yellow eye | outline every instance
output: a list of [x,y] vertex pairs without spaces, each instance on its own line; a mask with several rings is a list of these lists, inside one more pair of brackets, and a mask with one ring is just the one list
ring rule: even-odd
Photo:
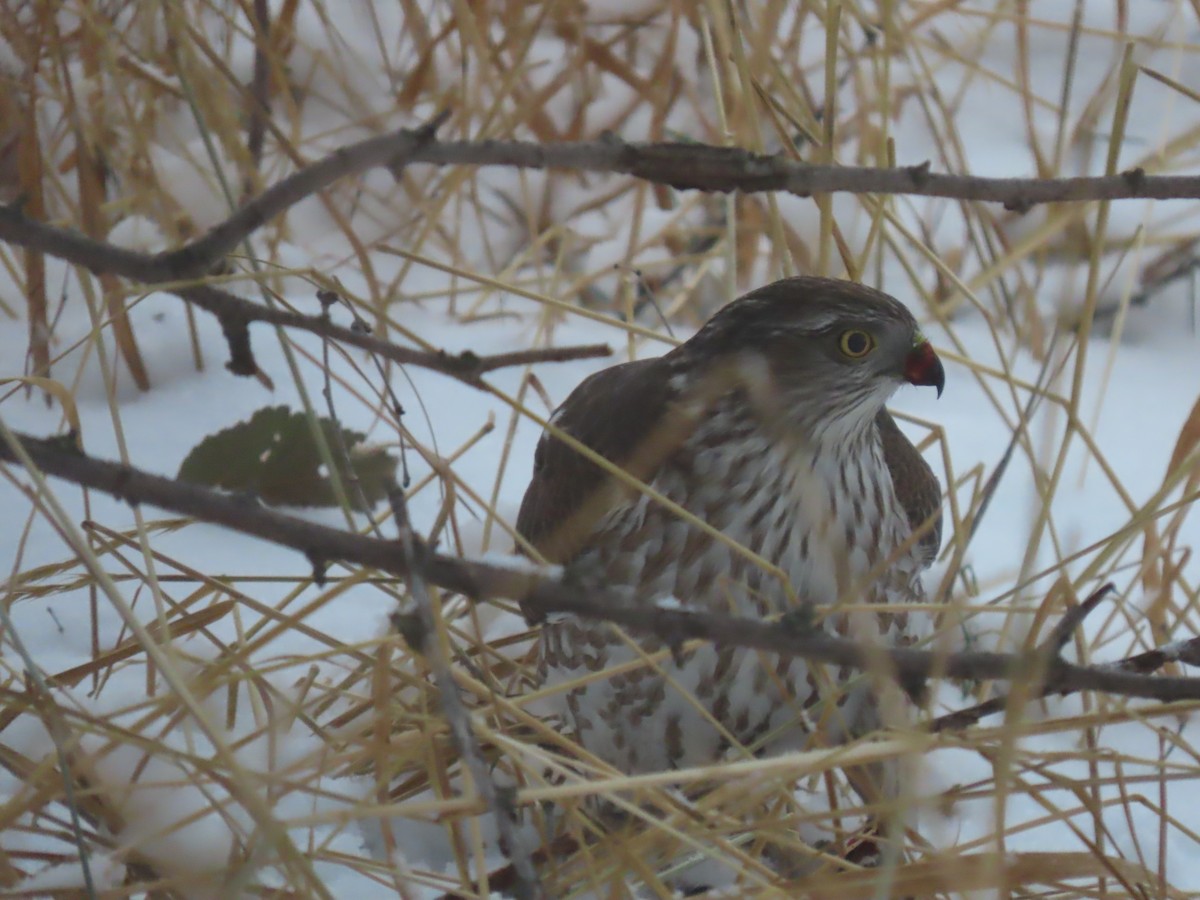
[[850,358],[855,359],[864,357],[875,349],[876,341],[872,335],[862,330],[852,329],[842,333],[839,339],[839,348],[844,355]]

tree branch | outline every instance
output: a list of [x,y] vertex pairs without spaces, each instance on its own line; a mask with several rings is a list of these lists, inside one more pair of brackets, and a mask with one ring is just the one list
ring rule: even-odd
[[33,222],[25,216],[20,203],[0,206],[0,240],[66,260],[98,273],[110,272],[146,283],[163,283],[201,276],[261,225],[340,178],[353,176],[383,164],[397,171],[409,164],[501,166],[624,174],[683,190],[760,192],[781,191],[802,196],[833,192],[918,195],[1002,203],[1009,208],[1025,210],[1037,204],[1127,199],[1200,199],[1200,176],[1154,176],[1136,168],[1117,175],[1064,178],[993,178],[930,172],[928,163],[906,167],[884,168],[808,164],[782,157],[696,143],[627,143],[612,136],[589,142],[540,143],[517,141],[438,141],[433,135],[449,114],[444,112],[417,129],[403,129],[343,147],[277,183],[198,239],[166,253],[147,254],[88,239],[75,231]]
[[79,232],[42,223],[27,217],[20,203],[0,205],[0,240],[76,264],[98,275],[111,274],[149,285],[162,284],[182,299],[216,316],[222,325],[231,354],[229,369],[236,375],[255,375],[259,372],[251,352],[247,325],[257,322],[301,330],[367,350],[398,363],[432,369],[478,387],[481,376],[498,368],[541,362],[555,362],[612,355],[607,344],[537,349],[481,357],[469,351],[455,355],[441,351],[433,353],[403,347],[373,336],[361,329],[340,326],[322,316],[268,308],[205,283],[178,284],[203,277],[229,252],[265,222],[338,179],[380,165],[403,166],[418,148],[429,141],[446,116],[445,112],[420,129],[400,131],[367,140],[338,151],[279,182],[198,239],[172,252],[153,254],[130,250],[92,239]]
[[[230,338],[230,326],[245,328],[249,323],[259,322],[303,331],[363,349],[400,364],[411,365],[442,373],[477,387],[483,374],[505,367],[543,362],[556,362],[611,356],[612,350],[607,344],[595,344],[522,350],[481,356],[469,351],[454,354],[444,351],[428,352],[402,346],[374,336],[358,327],[342,326],[321,315],[308,315],[278,308],[269,308],[208,285],[199,284],[174,290],[181,298],[216,316],[226,330],[226,338]],[[231,344],[233,364],[239,359],[237,349]],[[235,370],[235,374],[254,374],[241,371]]]
[[[400,346],[355,328],[339,325],[319,315],[307,315],[284,309],[271,309],[205,283],[168,288],[182,299],[216,316],[225,330],[232,356],[231,369],[238,375],[252,375],[258,371],[249,355],[248,336],[243,348],[234,342],[250,323],[259,322],[304,331],[372,352],[398,363],[434,370],[476,386],[482,374],[507,366],[611,356],[611,348],[602,344],[536,349],[485,356],[470,353],[452,354],[442,351],[432,353]],[[0,205],[0,240],[35,249],[98,273],[112,273],[144,283],[180,280],[160,270],[153,255],[121,249],[78,233],[30,220],[14,205]]]
[[[1055,656],[1047,660],[1042,647],[1030,653],[950,652],[871,646],[775,622],[712,613],[629,605],[602,595],[586,595],[558,570],[532,567],[515,558],[512,566],[429,553],[422,561],[424,577],[431,583],[478,601],[508,598],[539,615],[569,613],[588,619],[613,623],[673,646],[694,639],[761,650],[836,665],[865,669],[886,656],[898,678],[908,680],[942,676],[950,679],[1020,681],[1037,671],[1045,693],[1066,693],[1084,690],[1162,701],[1200,700],[1200,678],[1149,676],[1145,670],[1174,660],[1194,662],[1200,654],[1189,640],[1145,654],[1117,664],[1078,666]],[[407,579],[413,572],[397,542],[334,529],[264,507],[255,500],[157,476],[121,464],[87,457],[70,438],[42,439],[17,434],[27,453],[45,473],[115,496],[132,504],[145,503],[301,551],[319,570],[332,561],[359,564]],[[0,460],[16,461],[12,446],[0,444]]]
[[[1118,661],[1096,665],[1094,669],[1134,673],[1146,675],[1157,671],[1169,663],[1180,662],[1200,667],[1200,636],[1188,639],[1174,642]],[[967,708],[955,711],[933,719],[929,724],[929,730],[936,732],[960,730],[975,724],[987,716],[1003,712],[1010,704],[1010,695],[1004,694]],[[1080,688],[1067,689],[1057,685],[1047,683],[1034,699],[1041,699],[1053,696],[1064,696],[1078,692]]]
[[[257,375],[246,325],[260,321],[316,333],[376,352],[401,363],[430,368],[474,384],[489,365],[488,358],[453,357],[407,349],[343,329],[318,317],[267,309],[206,284],[177,285],[204,277],[224,256],[265,223],[338,179],[384,165],[397,172],[415,162],[437,165],[487,165],[624,174],[683,190],[762,192],[781,191],[803,196],[836,192],[919,195],[1003,203],[1008,208],[1026,210],[1037,204],[1087,200],[1200,198],[1200,176],[1149,176],[1141,168],[1112,176],[1053,179],[990,178],[932,173],[928,164],[897,168],[810,165],[783,157],[693,143],[630,144],[612,136],[589,142],[537,143],[517,141],[437,141],[436,131],[449,115],[444,111],[422,127],[396,131],[343,147],[277,183],[197,239],[174,250],[156,254],[138,252],[91,239],[78,232],[38,222],[26,216],[21,203],[0,206],[0,240],[81,266],[96,274],[114,274],[148,285],[160,285],[219,317],[231,348],[230,370],[239,375]],[[556,351],[552,357],[534,351],[490,363],[494,366],[601,355],[598,346]]]
[[804,196],[831,193],[914,195],[1002,203],[1006,208],[1025,211],[1038,204],[1103,200],[1200,198],[1200,176],[1149,176],[1140,168],[1110,176],[1088,176],[1065,178],[995,178],[930,172],[930,164],[888,168],[830,165],[811,165],[779,155],[756,154],[744,150],[693,143],[628,143],[611,136],[588,142],[539,143],[516,141],[431,141],[414,151],[410,161],[443,165],[503,165],[521,168],[555,169],[623,174],[682,190],[761,192],[778,191]]

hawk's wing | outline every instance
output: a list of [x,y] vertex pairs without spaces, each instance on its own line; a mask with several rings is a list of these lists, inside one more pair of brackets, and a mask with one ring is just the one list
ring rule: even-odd
[[[597,372],[581,383],[556,411],[550,423],[642,481],[648,481],[673,447],[646,447],[657,438],[674,393],[669,384],[669,364],[661,357],[622,364]],[[516,528],[549,562],[566,563],[579,552],[599,520],[630,499],[633,493],[592,462],[547,430],[542,436],[535,452],[533,478],[522,500]]]
[[[622,364],[597,372],[580,384],[556,411],[550,423],[644,483],[650,481],[661,464],[683,443],[697,423],[693,413],[676,408],[669,356]],[[600,520],[631,500],[635,493],[548,430],[542,436],[535,452],[533,478],[525,493],[517,519],[517,530],[551,563],[569,562],[583,547]],[[914,531],[933,519],[918,545],[925,567],[933,561],[941,542],[941,487],[931,468],[885,409],[877,416],[885,460],[892,478],[894,491]]]
[[918,541],[918,551],[925,568],[932,563],[940,547],[942,527],[941,506],[941,486],[930,466],[900,429],[885,408],[877,415],[876,424],[880,431],[885,463],[891,474],[894,492],[904,510],[911,527],[915,531],[929,521],[933,522]]

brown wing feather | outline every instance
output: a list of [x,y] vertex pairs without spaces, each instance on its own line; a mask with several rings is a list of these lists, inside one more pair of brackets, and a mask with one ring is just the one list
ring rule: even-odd
[[[551,423],[612,462],[626,468],[663,417],[672,394],[669,384],[669,365],[663,357],[618,365],[593,374],[579,385],[557,411]],[[549,562],[563,563],[575,555],[599,518],[620,503],[626,492],[612,490],[612,481],[602,469],[547,431],[543,434],[536,449],[532,481],[526,491],[518,514],[517,529]],[[634,471],[635,478],[648,479],[654,471]]]
[[919,528],[933,517],[934,523],[918,541],[926,566],[932,563],[940,547],[942,528],[940,483],[930,466],[900,429],[885,408],[877,415],[876,424],[880,431],[885,462],[891,473],[894,491],[913,529]]

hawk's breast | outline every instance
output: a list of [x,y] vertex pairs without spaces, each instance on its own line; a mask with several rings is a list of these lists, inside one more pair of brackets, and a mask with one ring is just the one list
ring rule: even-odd
[[[741,615],[763,616],[784,613],[796,600],[811,602],[826,610],[848,610],[858,601],[877,603],[919,599],[919,560],[912,550],[900,552],[911,531],[897,501],[875,430],[850,447],[822,448],[765,428],[745,406],[722,405],[658,471],[650,486],[710,527],[686,520],[642,493],[602,518],[574,566],[631,602],[678,605]],[[667,658],[652,664],[633,666],[646,642],[635,643],[610,626],[569,620],[546,627],[542,640],[542,665],[549,684],[589,679],[566,689],[567,714],[585,747],[628,772],[712,761],[734,741],[746,744],[787,732],[804,737],[813,707],[830,695],[827,678],[809,670],[802,660],[765,659],[755,652],[709,646],[696,649],[681,668]],[[825,619],[827,629],[855,632],[856,636],[895,638],[895,618],[834,612]],[[595,678],[598,669],[625,666],[619,676]]]

